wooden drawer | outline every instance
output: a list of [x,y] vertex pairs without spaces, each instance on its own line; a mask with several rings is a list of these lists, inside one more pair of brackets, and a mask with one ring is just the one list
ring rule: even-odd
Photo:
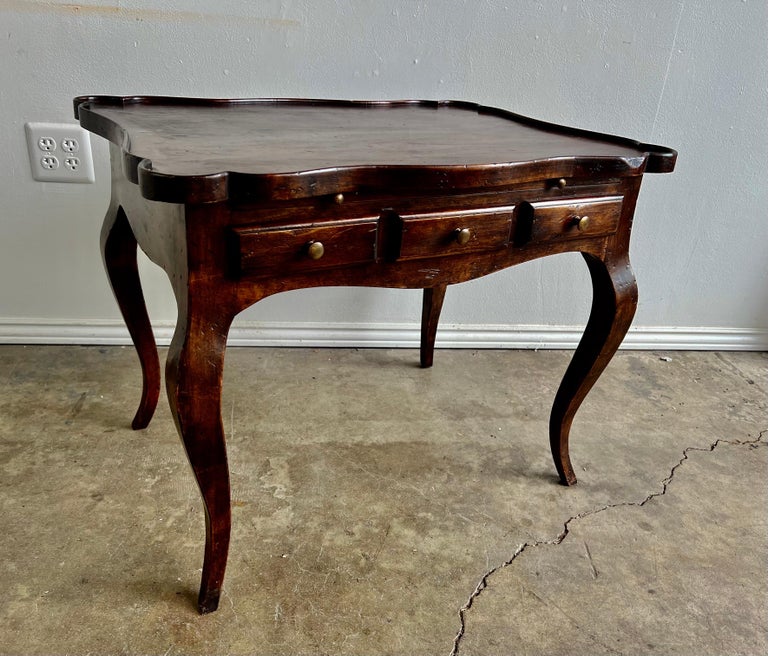
[[622,206],[623,196],[613,196],[600,198],[573,199],[527,203],[522,203],[515,238],[516,245],[521,245],[530,241],[541,242],[586,238],[611,234],[617,230]]
[[427,214],[401,215],[402,225],[402,234],[398,260],[406,260],[435,257],[470,252],[485,251],[505,248],[509,244],[514,218],[514,205],[499,208]]
[[378,218],[370,218],[366,220],[326,223],[315,225],[309,224],[269,228],[244,226],[232,228],[230,247],[239,264],[239,272],[245,274],[270,274],[277,275],[294,272],[355,265],[375,261]]

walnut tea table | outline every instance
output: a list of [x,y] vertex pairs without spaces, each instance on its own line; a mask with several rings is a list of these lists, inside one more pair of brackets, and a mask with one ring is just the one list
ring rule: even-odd
[[229,476],[221,414],[221,387],[227,334],[234,316],[265,297],[286,290],[333,285],[423,289],[420,360],[423,367],[431,366],[438,321],[447,285],[466,281],[536,258],[571,251],[582,253],[591,275],[594,297],[586,329],[555,397],[548,431],[555,465],[562,483],[576,483],[567,447],[574,414],[622,341],[636,309],[637,291],[628,256],[631,224],[643,172],[672,172],[678,154],[672,149],[541,122],[498,109],[457,101],[358,101],[259,99],[222,100],[139,96],[80,96],[73,101],[81,126],[111,142],[112,194],[102,231],[102,252],[109,280],[140,358],[144,391],[132,427],[147,427],[160,396],[160,363],[137,272],[137,245],[169,275],[178,307],[178,321],[166,362],[166,386],[171,409],[205,504],[206,542],[198,609],[202,614],[217,609],[227,558],[231,523]]

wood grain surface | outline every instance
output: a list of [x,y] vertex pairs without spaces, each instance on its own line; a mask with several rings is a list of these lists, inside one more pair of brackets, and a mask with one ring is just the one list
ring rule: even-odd
[[670,171],[674,166],[676,151],[627,139],[544,123],[499,109],[458,101],[354,101],[263,99],[216,100],[191,98],[82,96],[75,99],[75,114],[83,126],[120,146],[126,154],[126,175],[140,183],[144,197],[171,202],[208,202],[247,197],[294,198],[359,188],[401,185],[408,178],[414,186],[433,189],[487,187],[509,184],[528,177],[587,176],[597,173],[622,175]]

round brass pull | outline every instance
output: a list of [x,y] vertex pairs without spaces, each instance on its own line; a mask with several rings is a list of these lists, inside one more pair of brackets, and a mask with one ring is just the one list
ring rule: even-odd
[[341,204],[344,202],[345,198],[343,193],[339,193],[335,195],[334,200],[337,204]]
[[557,180],[557,185],[560,189],[564,189],[566,187],[567,183],[567,182],[565,178],[561,178]]
[[311,241],[307,246],[307,253],[310,258],[314,260],[317,260],[323,257],[324,253],[324,246],[322,242],[316,241]]
[[472,236],[472,231],[468,228],[462,228],[455,231],[455,239],[458,244],[462,245],[466,245],[470,240]]
[[571,218],[573,222],[576,226],[579,231],[584,231],[589,228],[590,220],[589,216],[575,216]]

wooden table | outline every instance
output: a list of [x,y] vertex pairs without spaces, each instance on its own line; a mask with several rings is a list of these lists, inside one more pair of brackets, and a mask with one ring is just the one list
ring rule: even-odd
[[225,344],[235,314],[273,293],[299,288],[339,285],[424,289],[420,365],[432,365],[436,330],[446,287],[547,255],[577,250],[586,260],[595,292],[588,324],[555,398],[550,421],[550,444],[557,472],[566,485],[577,482],[568,455],[569,431],[575,412],[622,341],[635,311],[638,293],[628,257],[631,223],[643,172],[672,172],[677,155],[674,150],[536,121],[498,109],[462,102],[422,101],[366,102],[315,100],[215,100],[182,98],[83,96],[74,99],[75,114],[83,127],[111,141],[112,197],[102,230],[103,256],[108,276],[142,364],[144,388],[133,428],[148,426],[160,392],[160,364],[137,273],[137,244],[169,274],[178,306],[178,321],[166,363],[166,383],[171,409],[203,497],[206,517],[206,544],[199,603],[201,614],[217,609],[226,564],[230,531],[230,486],[220,407]]

